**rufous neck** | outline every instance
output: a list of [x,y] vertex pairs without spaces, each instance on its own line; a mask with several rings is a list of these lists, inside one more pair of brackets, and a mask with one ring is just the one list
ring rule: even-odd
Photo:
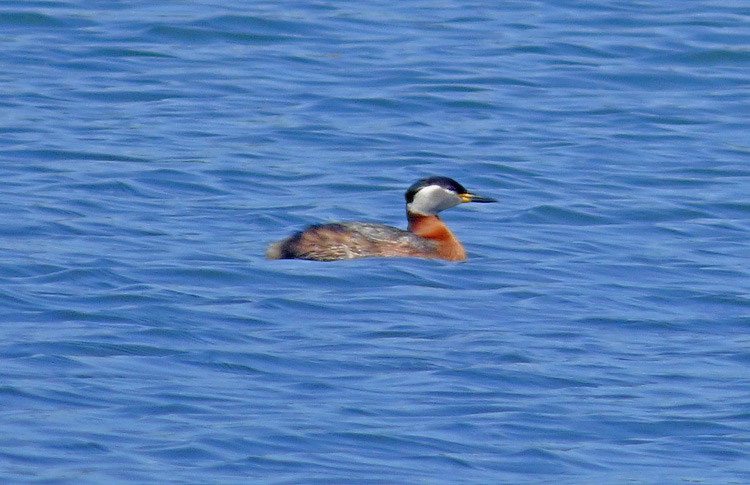
[[441,258],[449,260],[462,260],[466,258],[464,247],[460,243],[437,215],[431,215],[427,216],[419,214],[413,213],[407,210],[408,230],[418,236],[435,241],[437,245],[438,254]]

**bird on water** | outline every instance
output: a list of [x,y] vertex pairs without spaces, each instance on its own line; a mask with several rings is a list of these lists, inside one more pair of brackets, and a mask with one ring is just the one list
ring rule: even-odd
[[438,216],[439,212],[466,202],[490,203],[498,200],[468,192],[463,186],[451,178],[440,176],[431,176],[419,180],[409,187],[405,194],[408,226],[406,230],[379,224],[356,222],[344,222],[313,225],[285,239],[269,244],[266,253],[267,259],[298,259],[324,261],[332,261],[371,257],[414,257],[460,261],[466,259],[465,249]]

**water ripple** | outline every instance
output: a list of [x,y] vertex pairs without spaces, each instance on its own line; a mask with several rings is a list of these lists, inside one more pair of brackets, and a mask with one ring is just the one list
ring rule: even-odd
[[[748,482],[747,331],[750,301],[747,238],[747,39],[745,13],[738,4],[508,2],[495,5],[408,3],[88,3],[70,1],[7,3],[0,15],[6,42],[0,55],[3,117],[0,121],[3,188],[0,269],[2,420],[0,451],[7,481],[119,483],[455,483]],[[364,260],[332,264],[264,260],[265,245],[311,223],[351,219],[405,226],[403,192],[415,178],[445,174],[502,203],[447,211],[442,218],[467,248],[468,261]]]

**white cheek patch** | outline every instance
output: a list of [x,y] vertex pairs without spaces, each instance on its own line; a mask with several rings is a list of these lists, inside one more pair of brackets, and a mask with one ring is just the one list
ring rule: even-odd
[[459,196],[437,185],[431,185],[420,190],[416,193],[412,202],[408,204],[408,208],[411,212],[423,215],[434,215],[441,211],[456,206],[462,202]]

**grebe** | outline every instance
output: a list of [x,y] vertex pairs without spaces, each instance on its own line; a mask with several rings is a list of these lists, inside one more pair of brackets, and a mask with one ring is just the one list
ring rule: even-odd
[[441,211],[468,202],[490,203],[497,200],[470,193],[459,183],[449,177],[433,176],[418,180],[405,192],[408,231],[385,225],[356,222],[333,223],[314,225],[283,240],[269,244],[266,254],[267,259],[297,259],[331,261],[370,257],[408,257],[431,258],[459,261],[466,259],[465,249],[437,215]]

